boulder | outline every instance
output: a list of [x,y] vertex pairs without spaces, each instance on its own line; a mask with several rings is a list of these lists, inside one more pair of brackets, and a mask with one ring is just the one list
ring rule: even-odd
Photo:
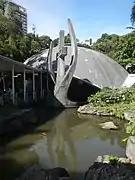
[[47,170],[43,169],[40,165],[35,164],[35,165],[30,166],[26,168],[25,172],[19,177],[15,180],[49,180],[47,179],[52,180],[58,180],[62,177],[69,177],[69,175],[67,171],[63,168],[61,168],[59,167]]
[[102,163],[109,163],[109,155],[106,155],[102,156],[98,156],[96,160],[95,161],[95,162]]
[[[96,160],[95,161],[95,162],[102,163],[110,163],[110,155],[106,155],[102,156],[98,156]],[[116,158],[116,162],[128,164],[131,162],[130,159],[123,157],[118,158],[114,156],[114,161]]]
[[111,156],[107,155],[104,155],[103,158],[103,163],[108,163],[106,164],[110,163],[109,158]]
[[69,177],[60,177],[59,180],[71,180],[71,178]]
[[134,180],[135,178],[135,166],[134,166],[130,164],[126,164],[118,163],[114,164],[108,163],[101,163],[95,162],[87,171],[85,175],[85,180],[121,180],[119,179],[124,180]]
[[101,116],[113,116],[114,115],[112,111],[106,110],[97,110],[96,115]]
[[122,157],[121,156],[118,160],[118,162],[128,164],[131,162],[130,159]]
[[97,109],[99,108],[95,107],[91,104],[86,104],[88,105],[80,106],[77,111],[78,112],[82,114],[99,115],[97,116],[113,116],[114,115],[113,111],[107,110]]
[[135,160],[133,160],[132,159],[131,164],[135,165]]
[[104,122],[106,123],[101,123],[100,125],[102,129],[115,130],[119,128],[115,125],[114,124],[113,122]]
[[130,120],[135,119],[135,111],[129,110],[128,110],[124,112],[124,118],[128,121],[132,121]]
[[135,136],[130,136],[128,139],[126,147],[126,155],[131,161],[131,163],[135,164],[132,162],[135,162]]
[[42,180],[43,180],[46,175],[46,171],[39,165],[36,164],[31,166],[26,167],[25,171],[22,173],[23,174],[19,176],[16,180],[39,180],[37,179]]
[[80,106],[77,111],[78,112],[84,114],[95,114],[96,116],[96,108],[92,107],[94,106],[90,104],[86,104],[88,105]]
[[96,160],[95,161],[95,162],[99,162],[99,163],[103,162],[103,157],[102,156],[98,156]]

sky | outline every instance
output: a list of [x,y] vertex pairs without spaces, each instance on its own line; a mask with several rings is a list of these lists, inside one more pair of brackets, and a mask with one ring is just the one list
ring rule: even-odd
[[28,32],[31,32],[33,24],[35,25],[36,29],[36,33],[40,35],[48,35],[53,39],[59,36],[59,30],[64,30],[68,32],[67,24],[67,20],[69,17],[72,21],[76,34],[77,38],[81,41],[91,38],[95,41],[100,37],[102,33],[106,33],[110,34],[115,33],[121,35],[125,34],[130,31],[125,28],[131,25],[130,20],[131,9],[133,4],[133,0],[12,0],[15,2],[23,6],[27,9],[28,17]]

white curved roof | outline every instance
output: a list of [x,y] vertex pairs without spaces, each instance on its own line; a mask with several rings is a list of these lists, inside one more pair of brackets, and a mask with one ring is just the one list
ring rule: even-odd
[[[78,57],[77,66],[74,75],[75,76],[81,79],[86,79],[100,87],[114,87],[121,86],[124,82],[128,76],[128,72],[120,65],[118,63],[107,56],[99,52],[89,49],[81,47],[78,47]],[[29,65],[35,68],[46,68],[46,59],[48,54],[48,50],[44,50],[46,51],[43,51],[39,54],[33,56],[25,61],[25,64]],[[71,46],[68,46],[68,54],[65,59],[66,65],[69,65],[70,63],[72,52]],[[53,63],[56,63],[55,58],[56,60],[56,54],[58,51],[58,47],[54,47],[56,48],[53,48]]]

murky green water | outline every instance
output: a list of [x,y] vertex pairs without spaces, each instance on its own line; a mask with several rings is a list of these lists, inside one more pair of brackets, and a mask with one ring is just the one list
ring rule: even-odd
[[122,143],[122,139],[125,137],[124,128],[122,124],[118,124],[120,129],[116,131],[102,130],[99,125],[99,123],[109,121],[114,119],[104,118],[92,116],[81,116],[76,113],[76,109],[72,109],[70,110],[66,110],[56,115],[49,121],[45,122],[49,118],[48,114],[53,114],[53,111],[41,113],[38,114],[38,118],[44,123],[35,127],[34,131],[27,133],[11,140],[5,145],[1,146],[0,157],[0,168],[2,180],[10,179],[14,179],[14,176],[18,174],[23,167],[35,163],[40,163],[43,167],[48,168],[59,166],[64,167],[70,171],[74,173],[78,173],[79,176],[84,174],[84,173],[99,155],[111,154],[121,156],[125,155],[125,147]]

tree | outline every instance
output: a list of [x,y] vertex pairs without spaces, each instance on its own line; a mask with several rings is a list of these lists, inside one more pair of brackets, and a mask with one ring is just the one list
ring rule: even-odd
[[131,58],[131,59],[135,59],[135,49],[134,51],[135,43],[135,32],[131,32],[133,33],[130,33],[126,35],[120,37],[119,43],[117,47],[116,48],[117,56],[116,54],[116,58],[118,61],[122,61],[126,59],[127,59],[127,60]]
[[3,38],[8,38],[10,36],[14,36],[19,34],[23,34],[21,32],[21,26],[20,24],[16,22],[16,20],[11,19],[4,16],[1,16],[0,14],[0,36]]
[[[23,62],[28,58],[37,53],[47,48],[49,48],[51,39],[50,38],[49,36],[39,37],[40,36],[35,36],[35,34],[29,33],[25,35],[19,33],[15,31],[14,23],[8,19],[7,21],[6,17],[2,16],[4,17],[4,22],[1,18],[0,21],[0,54],[18,61]],[[10,24],[11,22],[11,25]],[[11,27],[11,30],[10,28]]]
[[[7,6],[8,1],[4,0],[0,0],[0,20],[1,24],[0,25],[2,25],[4,24],[6,26],[6,30],[7,32],[7,28],[11,33],[11,29],[13,29],[12,32],[17,33],[22,33],[22,22],[18,19],[17,12],[17,8],[16,10],[14,6],[12,6],[12,4],[9,6]],[[5,11],[6,8],[8,8],[8,11]],[[1,23],[3,22],[3,24]]]
[[5,4],[4,0],[0,0],[0,15],[4,15],[5,9]]
[[22,23],[18,18],[17,13],[16,15],[17,9],[11,4],[8,8],[8,13],[9,14],[5,13],[5,2],[7,1],[1,0],[0,1],[0,54],[14,59],[15,60],[22,62],[33,55],[45,49],[49,48],[51,40],[51,38],[50,37],[46,35],[42,36],[34,35],[36,34],[29,33],[25,35],[22,34]]
[[112,35],[104,34],[98,39],[96,43],[93,44],[92,49],[99,51],[107,55],[118,62],[125,67],[127,63],[135,63],[135,49],[134,51],[135,43],[135,33],[133,30],[133,32],[126,34],[128,35],[120,36],[113,34]]
[[39,43],[41,47],[41,49],[44,49],[42,50],[49,48],[50,44],[51,40],[52,41],[50,37],[46,35],[42,36],[41,35],[38,39]]
[[53,46],[56,47],[58,45],[59,39],[60,38],[57,38],[53,40]]
[[[69,32],[64,38],[64,43],[67,44],[71,44],[71,40]],[[57,39],[53,40],[54,47],[58,45],[59,41],[59,38],[55,38]],[[79,42],[78,38],[77,40],[76,38],[77,42]]]
[[71,43],[70,34],[68,33],[65,37],[64,42],[67,43]]
[[109,35],[105,33],[106,34],[102,34],[101,38],[98,39],[96,43],[95,43],[90,47],[93,49],[101,52],[108,55],[110,57],[114,59],[115,59],[116,53],[116,48],[119,42],[119,36],[115,34]]

